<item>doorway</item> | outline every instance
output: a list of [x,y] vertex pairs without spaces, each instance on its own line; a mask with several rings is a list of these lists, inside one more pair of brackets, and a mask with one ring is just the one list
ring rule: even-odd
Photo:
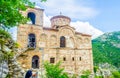
[[32,68],[39,68],[39,57],[36,55],[32,57]]

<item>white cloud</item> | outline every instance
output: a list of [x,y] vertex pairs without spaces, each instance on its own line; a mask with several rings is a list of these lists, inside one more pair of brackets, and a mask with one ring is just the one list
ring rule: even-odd
[[76,30],[77,31],[83,33],[92,35],[92,39],[96,38],[101,35],[103,34],[103,32],[99,30],[96,28],[95,29],[92,25],[91,26],[89,22],[84,22],[79,21],[75,22],[71,22],[71,26],[75,28]]
[[56,15],[57,15],[61,12],[64,14],[62,15],[66,15],[73,19],[82,20],[80,19],[84,20],[82,19],[88,19],[94,17],[99,13],[96,9],[89,5],[93,4],[92,3],[87,1],[81,0],[47,0],[46,2],[42,2],[41,4],[40,0],[30,0],[37,3],[36,4],[36,5],[41,7],[41,8],[45,9],[46,14],[49,15],[53,15],[51,16]]
[[45,12],[43,18],[44,19],[43,24],[44,27],[51,27],[51,25],[50,18],[53,16],[46,16]]

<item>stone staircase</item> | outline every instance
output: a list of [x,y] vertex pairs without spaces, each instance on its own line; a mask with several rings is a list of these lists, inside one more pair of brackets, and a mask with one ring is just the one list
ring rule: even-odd
[[29,49],[27,48],[23,48],[21,49],[17,49],[16,54],[15,52],[14,58],[10,60],[11,64],[9,64],[9,73],[12,74],[13,78],[24,78],[24,71],[18,62],[17,62],[16,58]]
[[14,57],[11,62],[12,65],[10,66],[12,70],[10,71],[13,72],[14,75],[12,76],[15,78],[23,78],[24,76],[24,71],[19,64],[16,59],[16,58],[29,49],[26,47],[25,48],[19,49],[17,51]]
[[14,59],[15,59],[23,53],[29,49],[26,47],[24,48],[17,49],[16,53],[14,57]]

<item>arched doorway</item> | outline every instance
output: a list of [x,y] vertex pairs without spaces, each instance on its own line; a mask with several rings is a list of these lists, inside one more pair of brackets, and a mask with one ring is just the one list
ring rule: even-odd
[[32,68],[39,68],[39,57],[36,55],[32,57]]

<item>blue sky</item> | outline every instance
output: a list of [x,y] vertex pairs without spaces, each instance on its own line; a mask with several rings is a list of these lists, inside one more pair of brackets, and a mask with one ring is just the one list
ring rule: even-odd
[[51,16],[58,15],[61,11],[63,15],[65,15],[69,16],[72,20],[72,21],[76,22],[74,21],[81,21],[86,22],[86,21],[90,23],[90,24],[96,28],[97,28],[102,31],[105,32],[119,31],[120,29],[120,8],[119,10],[120,6],[120,0],[47,0],[47,2],[43,3],[39,2],[39,0],[34,0],[36,3],[36,5],[46,10],[45,11],[45,12],[47,16]]
[[92,19],[88,20],[92,25],[105,32],[120,31],[120,0],[94,0],[95,3],[94,6],[98,11],[99,9],[99,14],[95,17]]

